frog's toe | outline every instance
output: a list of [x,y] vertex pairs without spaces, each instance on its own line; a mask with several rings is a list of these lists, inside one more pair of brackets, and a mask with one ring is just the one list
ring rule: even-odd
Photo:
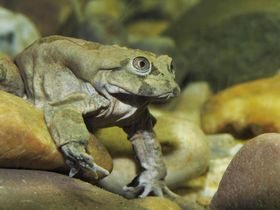
[[139,180],[139,177],[136,177],[132,182],[123,188],[123,189],[125,192],[125,196],[129,198],[138,197],[143,198],[147,196],[151,193],[155,194],[154,195],[162,197],[163,196],[173,199],[177,197],[178,196],[174,193],[168,188],[163,180],[157,180],[145,181],[141,180],[141,177]]
[[77,174],[81,168],[88,169],[93,172],[94,176],[94,178],[98,178],[97,172],[105,175],[109,175],[109,173],[110,172],[94,163],[93,158],[93,157],[86,153],[85,148],[80,144],[72,143],[68,143],[70,144],[63,145],[61,148],[64,154],[66,160],[66,164],[70,167],[70,171],[69,176],[73,177],[73,176]]

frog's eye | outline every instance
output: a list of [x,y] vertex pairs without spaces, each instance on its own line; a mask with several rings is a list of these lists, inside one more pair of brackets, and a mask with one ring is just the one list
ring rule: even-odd
[[150,73],[151,71],[151,64],[148,59],[144,58],[146,57],[139,56],[139,57],[134,58],[132,62],[133,72],[134,72],[139,75],[142,76],[144,76]]

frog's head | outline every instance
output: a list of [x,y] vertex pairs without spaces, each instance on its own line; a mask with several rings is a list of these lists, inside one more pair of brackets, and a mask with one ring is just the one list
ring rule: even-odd
[[[110,94],[115,94],[122,93],[137,96],[143,96],[152,100],[157,100],[168,99],[176,96],[180,93],[180,89],[178,85],[175,81],[175,67],[171,58],[166,55],[157,56],[154,54],[149,52],[124,48],[117,48],[114,58],[103,62],[107,67],[100,68],[100,69],[96,74],[94,81],[94,85],[99,90],[103,88]],[[110,68],[108,68],[108,63],[110,63]],[[112,48],[110,52],[112,53]]]

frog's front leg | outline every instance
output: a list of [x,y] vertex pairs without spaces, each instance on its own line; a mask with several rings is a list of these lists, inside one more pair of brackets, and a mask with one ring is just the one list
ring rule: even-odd
[[178,195],[169,190],[165,183],[164,179],[167,174],[166,167],[163,161],[162,156],[161,148],[159,143],[153,130],[153,125],[155,124],[155,120],[147,110],[146,116],[142,118],[134,125],[123,129],[128,133],[128,137],[132,144],[134,150],[136,154],[137,158],[140,163],[142,170],[141,174],[134,178],[131,183],[124,187],[125,192],[128,197],[145,197],[152,192],[157,196],[161,196],[166,195],[167,197],[174,198]]
[[70,171],[69,176],[73,176],[82,168],[89,169],[94,172],[95,177],[97,178],[97,172],[107,175],[110,173],[107,170],[95,164],[92,157],[86,152],[86,146],[90,135],[84,122],[83,114],[96,109],[95,104],[90,101],[84,94],[75,94],[65,98],[65,99],[58,102],[51,103],[45,106],[45,110],[44,110],[46,122],[47,122],[48,128],[56,144],[62,151],[67,163],[70,167]]

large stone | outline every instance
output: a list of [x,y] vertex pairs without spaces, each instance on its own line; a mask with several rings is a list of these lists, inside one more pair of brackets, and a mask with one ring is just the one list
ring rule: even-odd
[[202,114],[202,127],[205,132],[208,133],[229,132],[239,138],[249,138],[267,132],[280,132],[280,92],[278,91],[280,87],[280,75],[276,75],[276,76],[245,83],[232,87],[221,92],[209,99],[205,106],[204,111]]
[[[15,13],[6,9],[2,7],[0,7],[0,26],[1,24],[0,33],[0,52],[2,52],[7,54],[11,56],[14,56],[20,52],[34,41],[38,39],[39,38],[39,34],[34,24],[25,16],[24,15]],[[1,0],[0,1],[0,6],[1,4]]]
[[226,87],[249,80],[260,78],[264,76],[270,76],[279,68],[280,64],[279,56],[280,50],[278,38],[280,34],[280,2],[277,0],[212,0],[210,1],[204,0],[183,15],[172,23],[165,35],[168,35],[175,40],[177,47],[177,53],[173,56],[177,62],[177,80],[182,84],[197,80],[205,80],[209,82],[214,90],[220,90]]
[[220,182],[225,171],[228,165],[234,156],[239,150],[243,146],[240,142],[235,140],[230,134],[218,134],[216,135],[208,135],[207,137],[209,142],[210,150],[210,157],[208,171],[202,176],[195,179],[189,180],[188,182],[184,183],[175,191],[186,199],[191,199],[199,204],[203,206],[209,206],[213,197],[217,190]]
[[279,178],[280,170],[280,134],[272,133],[268,133],[259,136],[249,141],[237,154],[231,162],[226,171],[220,183],[219,188],[212,201],[211,206],[211,210],[276,210],[280,209],[280,182]]
[[167,199],[162,197],[148,197],[140,199],[135,199],[134,201],[141,206],[150,210],[181,210],[181,208],[175,203],[170,200]]
[[[13,95],[3,91],[0,91],[0,167],[17,168],[43,169],[48,170],[60,169],[66,167],[64,159],[56,146],[49,133],[44,120],[43,113],[28,102],[19,97]],[[88,149],[89,153],[93,156],[96,163],[110,171],[112,168],[112,161],[110,156],[107,151],[96,139],[92,137],[89,142]],[[93,174],[87,173],[84,178],[91,180]]]
[[[72,1],[64,0],[30,0],[26,1],[12,0],[0,0],[0,5],[9,9],[13,11],[21,13],[25,15],[31,19],[39,30],[42,35],[45,36],[49,35],[56,34],[60,31],[61,27],[68,21],[72,21],[73,23],[78,19],[81,12],[81,8],[85,0],[70,0]],[[70,20],[71,16],[73,18]]]
[[52,209],[67,210],[73,209],[94,210],[110,210],[114,209],[123,210],[144,210],[147,208],[144,208],[132,201],[127,200],[117,195],[110,193],[88,183],[86,183],[77,179],[71,178],[51,172],[41,171],[7,169],[0,169],[0,209],[7,210],[48,210]]
[[[205,172],[208,166],[209,151],[208,142],[205,136],[199,127],[195,124],[182,117],[181,118],[169,112],[164,112],[153,109],[152,114],[157,118],[157,123],[155,127],[155,131],[162,147],[164,161],[167,167],[167,173],[166,182],[169,187],[177,187],[185,181],[194,177],[196,177]],[[127,141],[126,136],[122,130],[118,128],[108,128],[100,130],[97,134],[97,137],[102,141],[113,157],[114,168],[112,174],[100,181],[102,186],[111,191],[122,194],[123,192],[122,188],[127,184],[135,177],[139,170],[139,164],[134,158],[134,154],[131,148],[130,142]]]
[[188,85],[188,86],[181,90],[181,92],[180,96],[173,99],[166,103],[153,104],[153,107],[159,108],[164,111],[167,111],[172,112],[172,116],[176,116],[179,118],[183,118],[196,124],[200,126],[201,124],[201,112],[206,102],[213,94],[209,86],[206,82],[193,82]]

